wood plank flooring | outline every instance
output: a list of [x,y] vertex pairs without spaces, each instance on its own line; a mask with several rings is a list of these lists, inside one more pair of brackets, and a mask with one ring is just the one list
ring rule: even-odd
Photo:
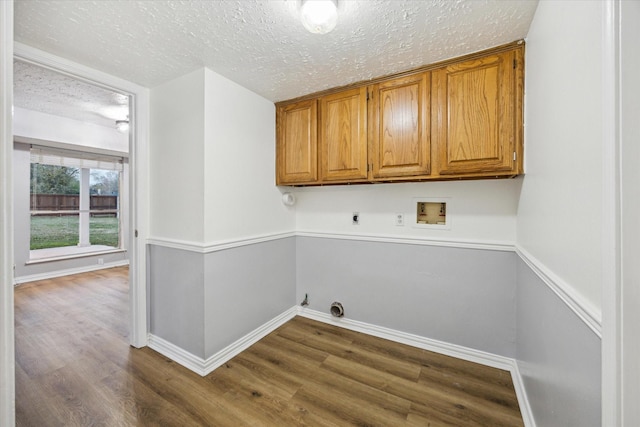
[[128,272],[125,267],[24,284],[15,289],[16,355],[16,413],[18,426],[349,426],[523,426],[522,419],[509,373],[335,327],[300,317],[296,317],[209,375],[203,378],[148,348],[135,349],[128,346]]

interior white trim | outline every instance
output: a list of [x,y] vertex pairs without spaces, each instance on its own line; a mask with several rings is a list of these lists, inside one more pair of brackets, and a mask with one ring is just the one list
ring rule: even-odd
[[462,346],[448,343],[375,325],[346,318],[336,318],[329,314],[297,306],[297,314],[303,317],[362,333],[380,338],[464,360],[492,367],[510,371],[524,423],[526,427],[535,427],[535,423],[518,367],[515,359],[510,358]]
[[32,63],[52,69],[57,72],[65,74],[77,79],[108,89],[115,89],[125,94],[136,94],[133,92],[147,89],[130,82],[98,70],[90,68],[81,64],[70,61],[66,59],[16,41],[14,44],[14,56],[23,61]]
[[78,259],[120,253],[126,254],[127,250],[123,248],[117,248],[115,249],[99,250],[92,252],[79,252],[75,254],[71,254],[67,255],[37,258],[31,258],[29,261],[25,262],[25,265],[33,265],[42,264],[67,260],[72,259]]
[[518,245],[516,248],[516,252],[519,256],[527,265],[567,306],[600,338],[602,338],[601,311],[594,306],[565,281],[550,270],[541,262],[524,249]]
[[181,365],[202,376],[206,376],[213,371],[291,319],[297,315],[297,308],[293,307],[278,316],[252,331],[238,340],[206,359],[196,356],[169,342],[152,334],[149,334],[148,343],[149,348],[154,350]]
[[577,292],[566,282],[550,270],[542,263],[520,246],[507,243],[495,243],[476,241],[452,241],[424,239],[412,239],[383,236],[307,232],[284,232],[205,244],[201,243],[162,238],[150,238],[146,240],[148,244],[193,252],[203,254],[265,242],[294,236],[359,241],[450,247],[459,248],[515,252],[550,289],[599,337],[602,338],[601,312]]
[[260,243],[287,238],[296,236],[294,232],[284,232],[280,233],[276,233],[253,236],[242,238],[209,243],[203,243],[156,237],[147,238],[147,244],[177,249],[204,254]]
[[149,213],[149,138],[150,116],[150,100],[149,89],[134,90],[135,96],[131,100],[131,108],[133,113],[130,118],[130,135],[134,135],[135,139],[129,142],[130,164],[134,166],[130,168],[129,215],[129,249],[130,271],[129,276],[131,285],[130,290],[131,334],[130,339],[131,345],[139,348],[147,345],[147,338],[149,330],[148,320],[147,291],[147,250],[146,239],[148,235]]
[[347,234],[291,231],[291,232],[276,233],[222,241],[218,242],[206,243],[179,240],[159,237],[149,237],[146,243],[160,246],[200,253],[209,253],[227,249],[295,236],[345,240],[351,240],[371,242],[396,243],[405,244],[450,247],[514,252],[515,248],[513,242],[499,242],[463,240],[438,240],[426,238],[412,238],[376,235]]
[[136,347],[141,347],[147,344],[148,327],[147,323],[146,240],[149,201],[148,164],[149,90],[133,83],[20,43],[14,42],[14,55],[21,60],[43,66],[93,84],[131,96],[131,109],[130,113],[131,125],[129,154],[131,168],[129,197],[130,229],[129,259],[131,267],[130,272],[130,344]]
[[201,376],[205,376],[204,367],[205,360],[200,357],[196,356],[191,353],[172,343],[152,334],[149,334],[147,339],[148,347],[177,363]]
[[345,318],[335,318],[329,314],[297,306],[295,306],[231,344],[205,360],[192,354],[173,344],[159,337],[149,334],[149,347],[179,364],[202,376],[207,375],[297,315],[325,323],[399,343],[404,344],[492,367],[509,371],[515,388],[522,416],[526,427],[536,427],[517,364],[515,359],[505,357],[461,346],[427,338]]
[[49,279],[76,274],[100,270],[110,268],[129,265],[129,260],[121,260],[100,265],[98,264],[75,268],[60,270],[49,272],[17,277],[13,278],[14,285],[19,285],[25,283]]
[[622,237],[621,183],[622,173],[620,164],[621,136],[621,77],[620,2],[613,0],[603,0],[602,5],[602,60],[601,64],[602,80],[602,191],[602,300],[604,326],[602,345],[602,426],[621,426],[626,424],[623,417],[625,404],[638,405],[634,398],[628,399],[624,395],[624,386],[623,335],[624,331],[622,305],[623,292],[622,285],[622,255],[621,251]]
[[459,239],[436,239],[425,237],[417,238],[413,238],[402,236],[391,236],[367,234],[343,233],[335,233],[308,231],[297,231],[295,236],[331,239],[352,240],[372,242],[395,243],[417,245],[435,246],[474,249],[490,250],[511,252],[514,251],[514,242],[500,241],[486,241],[471,239],[467,240]]
[[337,318],[328,313],[321,312],[302,307],[298,307],[298,315],[314,320],[373,336],[380,338],[387,339],[399,343],[472,362],[504,370],[510,370],[515,360],[506,357],[428,338],[362,322],[346,318]]
[[147,244],[152,245],[175,249],[191,252],[199,253],[201,254],[205,253],[205,245],[201,243],[197,242],[174,239],[162,238],[155,237],[151,237],[147,239]]
[[517,360],[514,361],[511,371],[512,380],[519,404],[524,423],[526,427],[535,427],[536,425],[532,410],[524,384]]
[[248,348],[255,343],[297,315],[296,307],[293,307],[233,343],[205,360],[204,367],[205,375],[209,374],[232,358]]
[[13,147],[12,132],[13,64],[13,1],[0,1],[0,244],[2,249],[0,253],[0,425],[9,427],[15,425],[15,357],[14,334],[14,303],[12,282],[14,261],[13,228],[13,186],[12,169]]

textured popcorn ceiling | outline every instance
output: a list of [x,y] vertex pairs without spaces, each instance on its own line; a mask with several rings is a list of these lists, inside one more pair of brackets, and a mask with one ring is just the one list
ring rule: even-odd
[[128,97],[123,95],[44,68],[20,61],[14,61],[14,106],[109,127],[115,126],[115,121],[128,119]]
[[299,19],[300,0],[240,1],[75,1],[71,0],[57,1],[15,0],[15,40],[147,87],[153,87],[204,66],[273,101],[283,100],[333,87],[397,72],[517,40],[526,37],[538,0],[437,0],[415,1],[387,0],[338,0],[338,24],[334,31],[323,36],[306,32]]

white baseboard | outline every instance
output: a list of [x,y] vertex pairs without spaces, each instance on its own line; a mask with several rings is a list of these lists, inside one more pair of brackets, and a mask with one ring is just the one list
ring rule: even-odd
[[424,337],[345,318],[336,318],[329,314],[300,307],[298,309],[298,315],[311,319],[358,332],[423,349],[492,367],[505,370],[510,370],[513,364],[514,359],[509,358],[481,351]]
[[535,427],[535,421],[533,415],[532,409],[529,402],[526,390],[518,364],[517,360],[515,360],[511,372],[512,380],[519,404],[524,423],[526,427]]
[[157,352],[188,369],[202,376],[206,375],[204,368],[204,359],[194,355],[178,346],[172,343],[152,334],[148,334],[147,346]]
[[297,306],[297,314],[303,317],[362,333],[445,355],[492,367],[510,371],[524,423],[526,427],[535,427],[535,424],[519,370],[515,359],[473,349],[395,330],[349,319],[333,317],[329,314]]
[[103,264],[98,264],[75,268],[59,270],[43,273],[24,276],[16,277],[14,279],[14,285],[17,285],[35,281],[44,280],[76,274],[83,273],[116,267],[129,265],[129,260],[121,260]]
[[297,312],[296,307],[293,307],[238,340],[207,359],[204,363],[204,371],[206,375],[225,363],[279,327],[296,316]]
[[202,376],[207,375],[297,315],[314,320],[377,337],[450,356],[492,367],[509,371],[514,385],[525,427],[535,427],[534,420],[517,364],[515,359],[505,357],[465,347],[419,336],[354,320],[342,318],[336,318],[328,314],[300,307],[294,306],[288,310],[206,359],[198,357],[159,337],[149,334],[148,346],[152,349],[181,365]]
[[297,307],[293,307],[249,333],[233,343],[206,359],[196,356],[165,340],[149,333],[148,346],[152,349],[200,375],[205,376],[212,372],[216,369],[291,319],[297,315]]

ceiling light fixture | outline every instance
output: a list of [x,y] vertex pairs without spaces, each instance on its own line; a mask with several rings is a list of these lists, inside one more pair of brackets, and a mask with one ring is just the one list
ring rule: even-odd
[[302,0],[301,11],[301,20],[305,28],[312,33],[319,34],[325,34],[331,31],[335,28],[337,21],[337,0]]
[[116,120],[115,124],[118,131],[122,133],[127,133],[129,130],[129,120]]

